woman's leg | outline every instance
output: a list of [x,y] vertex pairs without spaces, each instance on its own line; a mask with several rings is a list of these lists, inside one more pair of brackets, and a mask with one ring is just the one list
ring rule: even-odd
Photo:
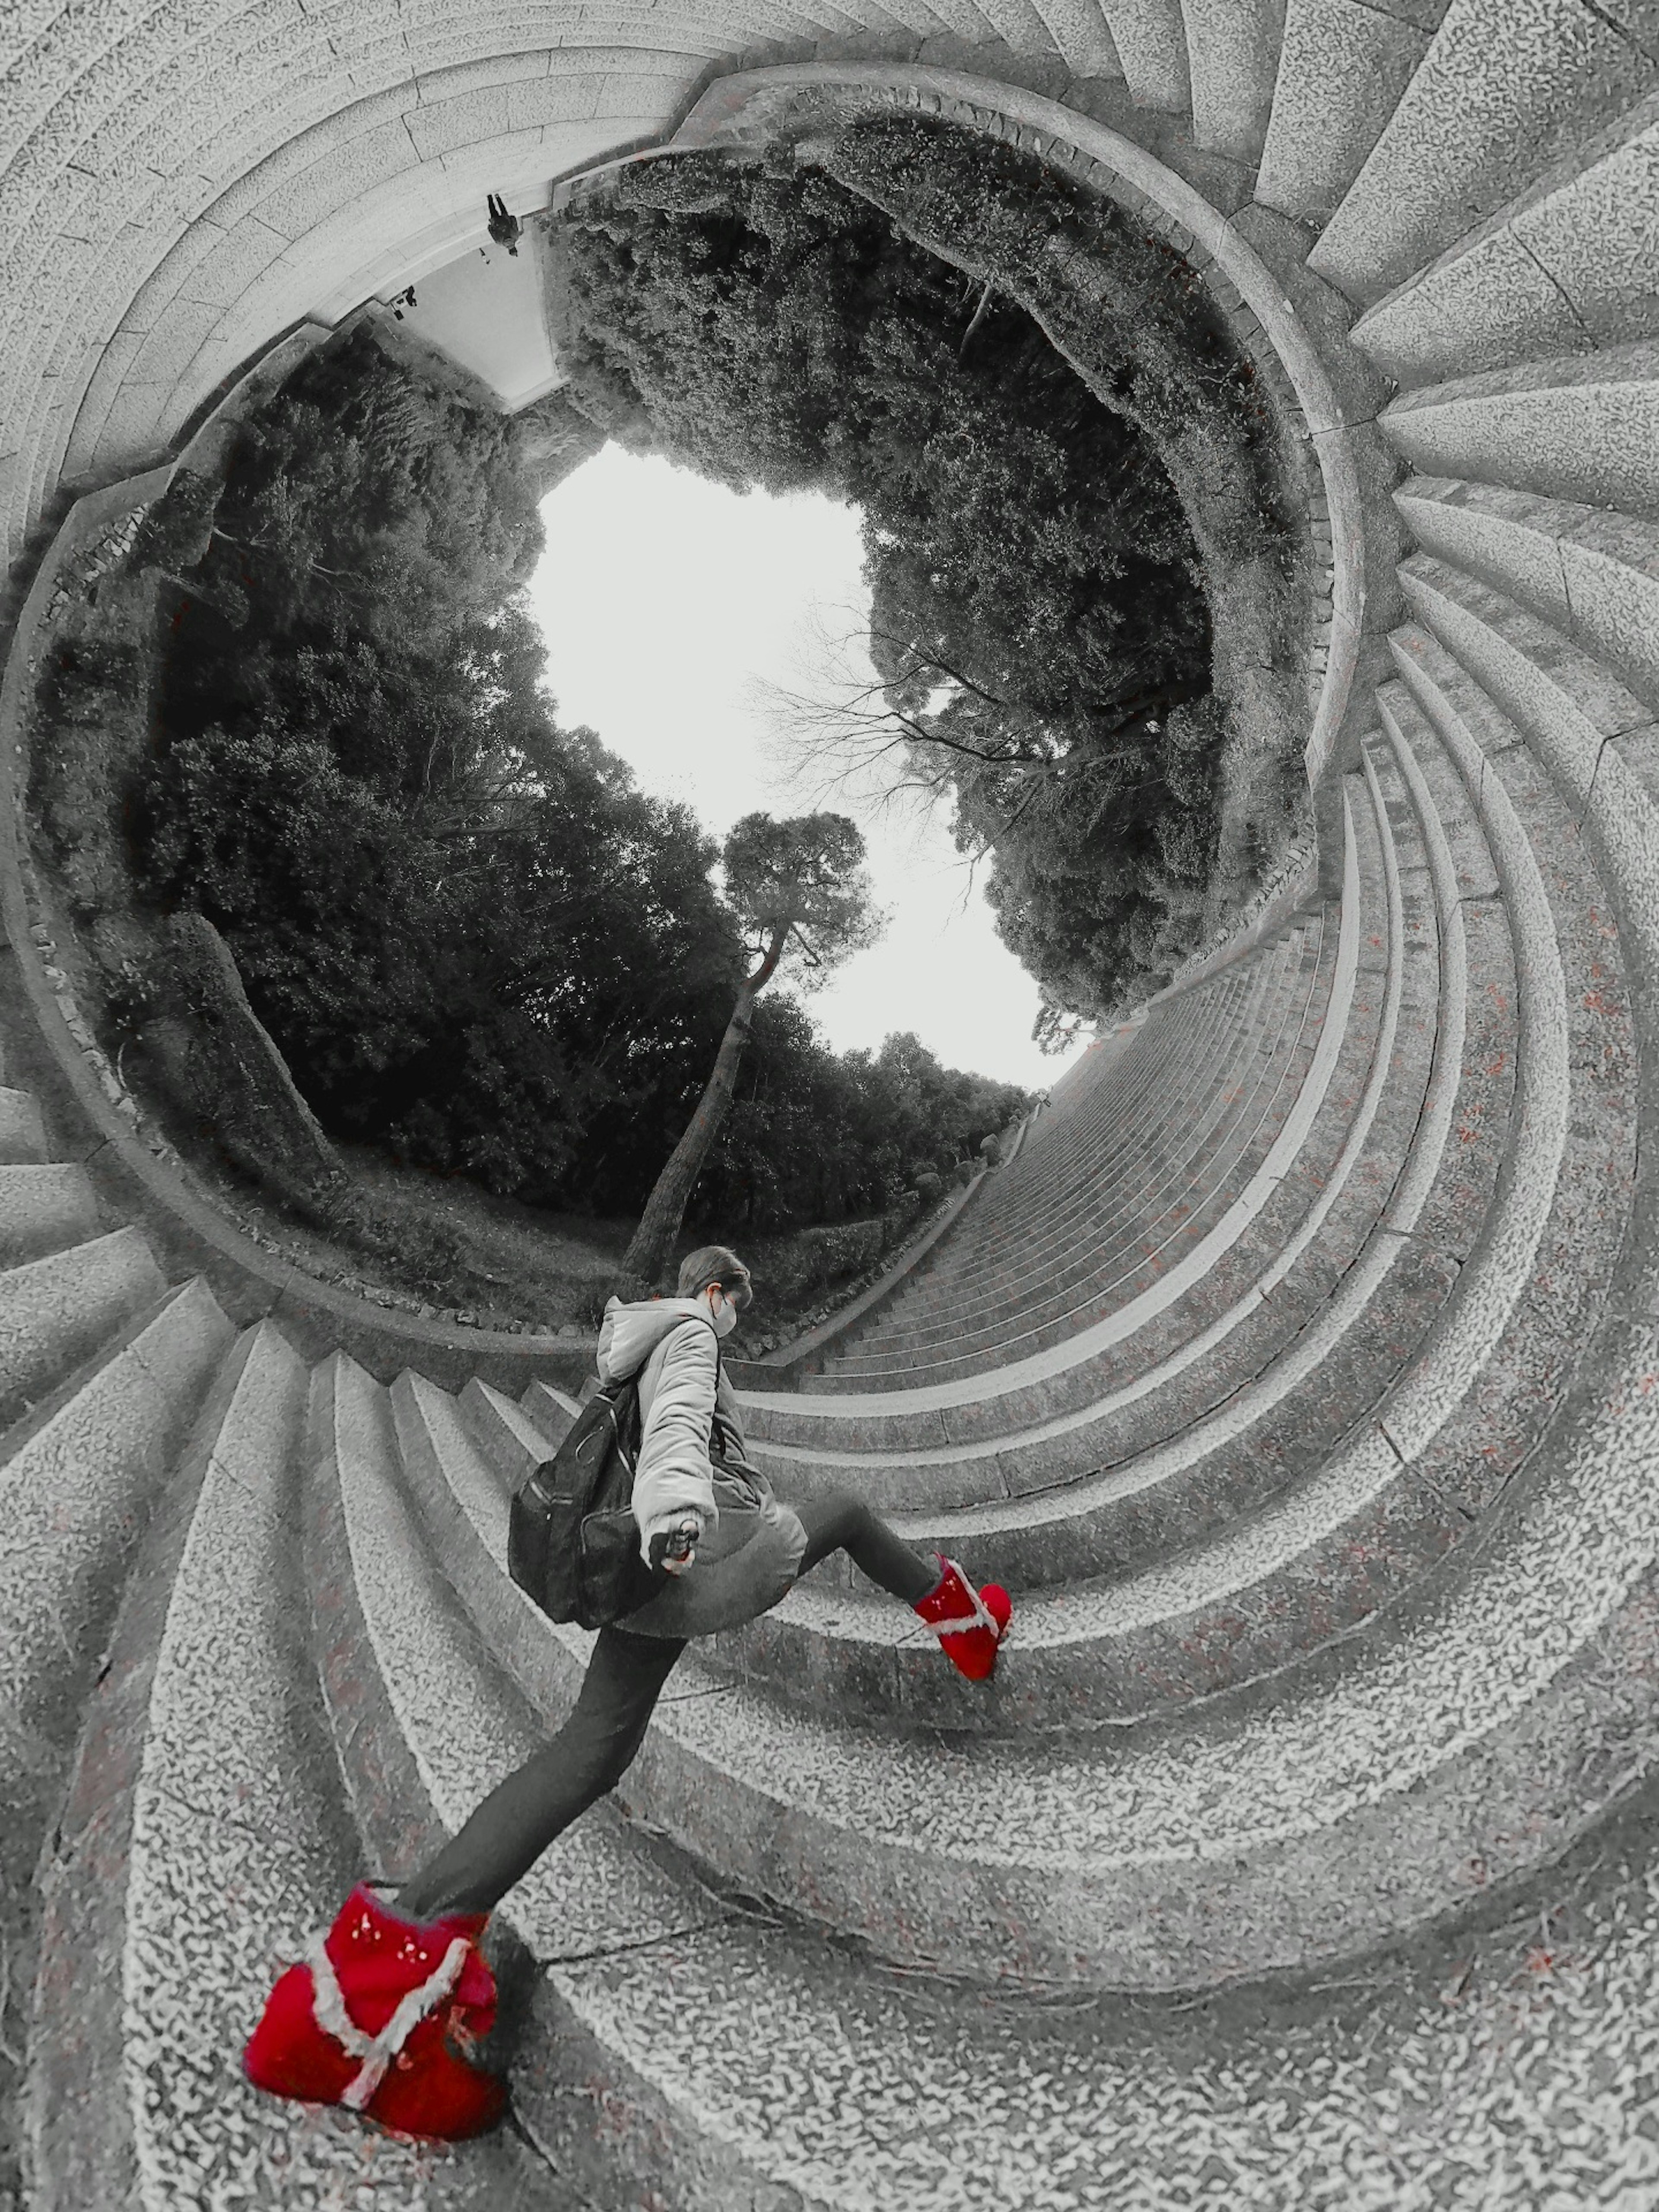
[[865,1501],[850,1492],[842,1492],[797,1504],[794,1508],[807,1532],[807,1544],[799,1572],[803,1575],[836,1549],[845,1549],[860,1571],[887,1591],[912,1605],[939,1586],[940,1577],[937,1561],[921,1556],[902,1540]]
[[393,1909],[405,1917],[425,1921],[452,1911],[491,1911],[558,1835],[621,1778],[636,1755],[661,1689],[685,1644],[683,1640],[635,1635],[614,1626],[600,1631],[574,1707],[554,1739],[489,1794],[453,1839],[399,1890]]

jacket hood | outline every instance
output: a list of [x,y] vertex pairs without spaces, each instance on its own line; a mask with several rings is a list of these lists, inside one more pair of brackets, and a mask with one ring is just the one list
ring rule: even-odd
[[641,1368],[665,1336],[674,1327],[688,1318],[699,1318],[712,1328],[706,1304],[699,1298],[659,1298],[626,1304],[613,1296],[605,1305],[599,1341],[597,1360],[599,1380],[605,1383],[632,1376]]

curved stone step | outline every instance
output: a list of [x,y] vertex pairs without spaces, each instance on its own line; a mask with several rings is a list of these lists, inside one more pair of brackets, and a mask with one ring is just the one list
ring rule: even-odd
[[[1024,1259],[1056,1236],[1064,1246],[1074,1232],[1078,1206],[1103,1180],[1121,1174],[1139,1176],[1148,1134],[1144,1120],[1149,1111],[1164,1119],[1169,1109],[1159,1102],[1183,1095],[1195,1085],[1205,1097],[1224,1086],[1224,1079],[1213,1073],[1213,1063],[1222,1056],[1232,1000],[1217,994],[1210,1006],[1187,1010],[1145,1032],[1128,1063],[1073,1124],[1065,1155],[987,1194],[978,1220],[942,1240],[892,1302],[896,1312],[1011,1251]],[[1231,988],[1245,1018],[1268,980],[1265,968],[1247,1005],[1250,977],[1234,979]]]
[[[1582,1832],[1600,1802],[1583,1760],[1620,1757],[1624,1733],[1585,1722],[1610,1697],[1643,1696],[1639,1658],[1600,1632],[1623,1624],[1632,1568],[1652,1570],[1659,1525],[1632,1508],[1653,1417],[1640,1399],[1577,1408],[1546,1475],[1513,1493],[1494,1541],[1460,1547],[1453,1572],[1423,1583],[1388,1616],[1387,1634],[1329,1644],[1313,1659],[1174,1717],[1065,1744],[915,1742],[822,1724],[733,1684],[708,1697],[688,1661],[682,1695],[663,1707],[624,1798],[740,1890],[808,1913],[904,1965],[1164,1990],[1350,1954],[1469,1897],[1471,1841],[1494,1881],[1522,1877]],[[448,1571],[482,1633],[543,1711],[568,1697],[588,1639],[547,1624],[504,1575],[506,1492],[443,1394],[410,1376],[398,1385],[404,1463]],[[1594,1463],[1621,1533],[1618,1545],[1585,1550],[1579,1487]],[[1544,1563],[1563,1544],[1571,1552],[1577,1600],[1569,1620]],[[1653,1335],[1617,1322],[1602,1347],[1622,1364]],[[1473,1760],[1482,1792],[1473,1831],[1466,1800]]]
[[[1161,1365],[1200,1334],[1229,1334],[1267,1294],[1271,1285],[1279,1313],[1288,1315],[1297,1301],[1282,1284],[1288,1265],[1275,1265],[1289,1240],[1291,1257],[1301,1248],[1301,1223],[1311,1206],[1326,1212],[1347,1180],[1344,1142],[1370,1064],[1380,1000],[1366,985],[1367,930],[1360,924],[1360,979],[1333,1079],[1301,1151],[1233,1249],[1218,1257],[1193,1286],[1121,1344],[1087,1363],[1091,1392],[1100,1401],[1120,1400],[1115,1409],[1121,1419],[1121,1390]],[[1360,894],[1387,927],[1387,901],[1371,815],[1369,809],[1356,824]],[[1089,1472],[1100,1460],[1072,1459],[1067,1471]],[[1261,1368],[1269,1353],[1239,1371],[1237,1381]],[[1328,1249],[1341,1243],[1339,1228],[1324,1241]],[[1170,1382],[1175,1371],[1165,1367],[1160,1382]],[[1191,1414],[1175,1413],[1175,1425]]]
[[[1237,1199],[1276,1136],[1310,1062],[1320,1017],[1320,980],[1328,984],[1330,969],[1308,963],[1306,998],[1284,1004],[1284,1035],[1297,1037],[1293,1048],[1260,1054],[1255,1076],[1224,1095],[1224,1121],[1201,1133],[1198,1151],[1170,1167],[1146,1212],[1103,1243],[1097,1265],[1060,1270],[1048,1295],[1034,1302],[1025,1285],[1009,1282],[1001,1316],[981,1300],[934,1306],[938,1318],[890,1329],[850,1345],[809,1389],[908,1388],[979,1372],[1055,1346],[1142,1293],[1208,1232]],[[1114,1264],[1123,1272],[1101,1280]]]
[[1464,478],[1650,519],[1659,517],[1659,341],[1646,340],[1589,354],[1488,372],[1405,394],[1385,408],[1378,425],[1391,446],[1421,476]]
[[95,1199],[85,1170],[76,1163],[0,1164],[0,1267],[9,1268],[90,1240],[98,1234],[99,1222]]
[[1187,42],[1194,143],[1252,167],[1261,151],[1273,100],[1285,0],[1181,0]]
[[556,1448],[575,1418],[578,1409],[577,1401],[554,1386],[533,1380],[520,1395],[520,1407]]
[[1423,58],[1443,9],[1443,0],[1431,0],[1408,15],[1334,0],[1286,0],[1271,114],[1254,194],[1256,202],[1316,227],[1328,219],[1350,189]]
[[[52,1869],[54,1838],[73,1826],[64,1796],[88,1698],[110,1669],[105,1644],[151,1510],[210,1376],[213,1358],[196,1359],[176,1340],[193,1316],[175,1294],[172,1313],[147,1316],[107,1356],[103,1373],[76,1377],[54,1407],[43,1408],[24,1434],[13,1433],[0,1474],[0,1516],[7,1532],[0,1571],[0,1936],[7,1958],[0,2017],[9,2057],[19,2069],[27,2063],[32,2033],[28,2005],[40,1954],[41,1880]],[[21,2142],[27,2078],[9,2072],[0,2091],[0,2140]],[[43,2180],[31,2203],[76,2205],[108,2201],[99,2191],[55,2193]],[[139,1354],[166,1380],[163,1389],[147,1379]]]
[[1139,1187],[1123,1189],[1108,1170],[1091,1203],[1078,1209],[1064,1238],[1016,1257],[979,1256],[981,1242],[970,1225],[964,1234],[974,1252],[949,1279],[916,1285],[902,1312],[883,1319],[837,1349],[823,1372],[838,1376],[906,1363],[902,1356],[951,1345],[958,1357],[1033,1331],[1085,1307],[1091,1298],[1120,1301],[1112,1271],[1126,1269],[1131,1285],[1146,1272],[1146,1262],[1190,1237],[1196,1217],[1214,1201],[1213,1190],[1254,1140],[1280,1093],[1295,1084],[1296,1048],[1284,1053],[1282,1040],[1304,1032],[1322,980],[1316,938],[1297,974],[1273,995],[1261,1032],[1242,1067],[1228,1067],[1203,1105],[1193,1103],[1175,1142],[1155,1138],[1142,1158]]
[[1454,0],[1352,185],[1324,226],[1307,264],[1358,302],[1373,302],[1464,237],[1475,222],[1518,198],[1554,162],[1659,86],[1659,63],[1608,14],[1555,3],[1519,13],[1495,0]]
[[153,1304],[167,1285],[143,1231],[129,1226],[0,1272],[0,1423],[14,1419],[111,1337],[134,1313]]
[[1442,478],[1413,478],[1395,492],[1395,501],[1422,551],[1505,595],[1560,633],[1649,705],[1659,708],[1659,526],[1601,509],[1493,486]]
[[1232,1063],[1249,1057],[1290,955],[1282,948],[1227,978],[1227,988],[1170,1008],[1162,1020],[1148,1018],[1132,1050],[1099,1087],[1097,1097],[1074,1117],[1065,1154],[997,1189],[994,1204],[938,1254],[932,1267],[917,1279],[914,1294],[961,1271],[967,1276],[1010,1254],[1026,1260],[1035,1248],[1047,1252],[1057,1237],[1062,1248],[1075,1231],[1078,1207],[1102,1182],[1127,1182],[1131,1191],[1170,1122],[1172,1097],[1209,1108],[1226,1088]]
[[503,1473],[512,1486],[550,1459],[557,1443],[526,1410],[504,1393],[474,1376],[459,1394],[458,1404],[476,1440]]
[[1069,1226],[1077,1205],[1105,1176],[1118,1179],[1134,1170],[1141,1152],[1185,1129],[1183,1122],[1170,1119],[1170,1101],[1179,1097],[1196,1110],[1208,1110],[1235,1069],[1248,1065],[1285,994],[1293,988],[1303,948],[1294,930],[1281,941],[1149,1011],[1121,1055],[1070,1120],[1063,1147],[1057,1146],[1026,1176],[1011,1178],[983,1218],[980,1234],[988,1241],[1000,1226],[1010,1253],[1019,1255],[1031,1243]]
[[167,1291],[0,1441],[0,1703],[8,1750],[3,1769],[5,1833],[35,1842],[62,1779],[87,1690],[108,1633],[136,1544],[210,1379],[235,1333],[200,1279]]
[[1350,336],[1405,390],[1535,359],[1588,351],[1654,335],[1659,329],[1659,308],[1651,279],[1655,224],[1659,216],[1659,95],[1653,92],[1603,130],[1579,142],[1545,178],[1407,281],[1360,318]]
[[48,1155],[39,1102],[27,1091],[0,1086],[0,1164],[39,1164],[46,1163]]
[[1420,555],[1401,568],[1402,588],[1425,625],[1519,732],[1523,732],[1575,811],[1582,811],[1620,890],[1620,920],[1648,927],[1655,904],[1650,878],[1655,803],[1654,720],[1650,708],[1569,641],[1491,589]]
[[[1557,1044],[1530,1072],[1523,1066],[1520,1108],[1524,1123],[1559,1127],[1559,1165],[1528,1282],[1509,1316],[1480,1390],[1458,1409],[1455,1426],[1478,1425],[1486,1494],[1519,1465],[1544,1413],[1570,1387],[1627,1231],[1639,1149],[1640,1093],[1634,991],[1642,951],[1607,916],[1625,903],[1610,889],[1605,854],[1596,855],[1562,795],[1468,672],[1430,635],[1408,630],[1397,635],[1394,650],[1406,681],[1447,744],[1480,768],[1494,817],[1508,808],[1514,828],[1543,859],[1539,889],[1550,908],[1531,927],[1536,944],[1520,967],[1523,996],[1547,957],[1546,927],[1565,979]],[[1525,1176],[1525,1154],[1517,1135],[1505,1175]]]
[[1190,90],[1186,30],[1180,0],[1102,0],[1126,83],[1135,105],[1176,115],[1189,112]]
[[1117,1054],[1098,1064],[1086,1091],[1074,1098],[1063,1127],[1064,1142],[1034,1148],[1024,1166],[990,1194],[987,1223],[1019,1218],[1026,1236],[1060,1215],[1105,1158],[1116,1157],[1139,1133],[1144,1112],[1164,1085],[1186,1084],[1249,1019],[1271,974],[1267,963],[1230,975],[1149,1013]]
[[761,1440],[828,1444],[842,1449],[927,1449],[947,1440],[1001,1435],[1036,1420],[1079,1410],[1091,1402],[1091,1359],[1170,1307],[1236,1243],[1294,1159],[1321,1106],[1339,1060],[1357,969],[1357,889],[1353,840],[1349,835],[1346,884],[1330,1016],[1324,1022],[1308,1079],[1252,1182],[1206,1238],[1166,1272],[1154,1290],[1053,1351],[980,1376],[902,1392],[851,1394],[810,1400],[751,1392],[745,1399],[750,1434]]
[[1374,743],[1366,749],[1374,767],[1393,769],[1409,795],[1425,836],[1424,854],[1432,889],[1441,943],[1434,1061],[1419,1125],[1395,1131],[1399,1155],[1404,1162],[1400,1189],[1382,1218],[1387,1228],[1432,1221],[1436,1246],[1461,1265],[1470,1257],[1484,1231],[1511,1139],[1518,1043],[1514,937],[1500,875],[1482,817],[1455,762],[1404,684],[1381,687],[1376,701],[1389,746]]
[[306,1366],[271,1324],[245,1334],[223,1370],[140,1557],[88,1723],[47,1884],[44,1954],[32,2056],[31,2134],[41,2211],[94,2204],[342,2203],[362,2188],[370,2149],[375,2190],[435,2212],[500,2202],[568,2208],[539,2160],[510,2134],[471,2148],[462,2171],[448,2148],[371,2134],[353,2114],[262,2095],[242,2079],[236,2060],[276,1977],[335,1911],[362,1871],[316,1680],[295,1530],[309,1382]]
[[1039,0],[1038,11],[1055,46],[1076,77],[1088,79],[1121,79],[1122,73],[1109,26],[1098,0]]
[[[1555,1887],[1519,1897],[1499,1925],[1304,1990],[1254,1984],[1168,2002],[1028,1999],[1006,1990],[993,2002],[908,1975],[882,1974],[797,1931],[735,1920],[672,1946],[550,1971],[561,2002],[579,2008],[629,2053],[628,2111],[685,2183],[686,2212],[727,2212],[696,2151],[696,2127],[715,2130],[727,2157],[746,2156],[805,2212],[862,2212],[886,2202],[932,2212],[1066,2212],[1204,2203],[1281,2212],[1295,2199],[1362,2212],[1455,2203],[1472,2189],[1517,2208],[1571,2174],[1583,2199],[1638,2206],[1657,2172],[1638,2050],[1651,2037],[1658,1946],[1650,1852],[1638,1830],[1601,1879],[1571,1863]],[[591,2047],[569,2037],[568,2075],[581,2080]],[[547,2038],[566,2042],[550,2002]],[[676,2002],[662,2003],[666,1970]]]

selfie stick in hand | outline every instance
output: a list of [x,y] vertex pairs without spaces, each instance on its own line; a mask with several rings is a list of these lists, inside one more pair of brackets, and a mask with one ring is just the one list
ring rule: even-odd
[[653,1570],[659,1568],[672,1575],[678,1575],[691,1563],[699,1534],[698,1523],[688,1519],[665,1531],[659,1532],[651,1539],[650,1560]]

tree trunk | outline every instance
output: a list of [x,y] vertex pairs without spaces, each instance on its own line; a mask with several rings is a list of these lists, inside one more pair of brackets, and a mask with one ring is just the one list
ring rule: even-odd
[[732,1103],[737,1072],[750,1035],[755,997],[775,972],[787,939],[787,928],[776,932],[759,969],[742,984],[703,1094],[686,1128],[656,1182],[623,1263],[624,1269],[656,1285],[665,1278],[689,1199]]

